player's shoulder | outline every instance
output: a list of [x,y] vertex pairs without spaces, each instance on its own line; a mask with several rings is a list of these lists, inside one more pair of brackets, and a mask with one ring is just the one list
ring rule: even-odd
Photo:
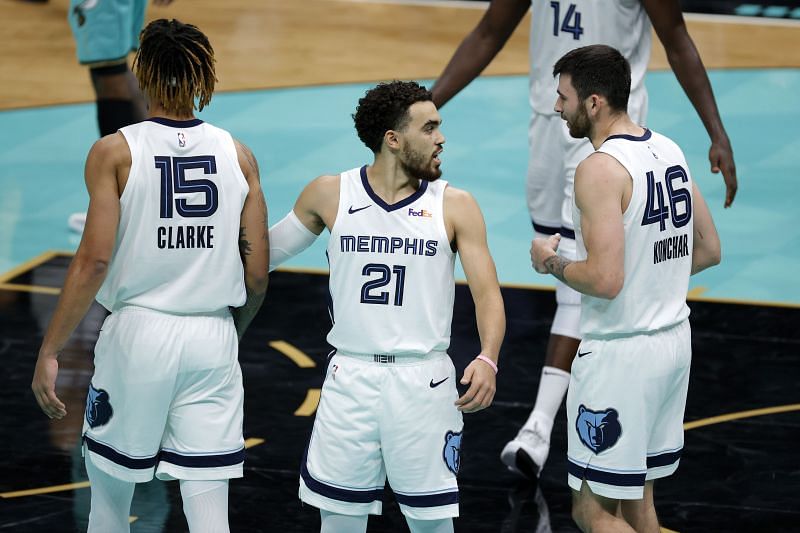
[[315,206],[320,206],[326,202],[333,201],[338,202],[341,178],[341,175],[324,174],[315,178],[308,183],[301,194],[301,198],[305,201]]
[[97,140],[93,145],[89,153],[89,158],[97,158],[108,163],[119,163],[131,160],[131,150],[125,137],[121,132],[117,132],[107,135]]
[[473,195],[469,192],[463,189],[458,188],[451,185],[447,184],[444,191],[444,198],[445,202],[454,203],[471,203],[475,202]]
[[611,175],[627,175],[628,172],[622,163],[617,158],[610,154],[602,151],[595,151],[578,164],[576,171],[576,178],[580,175],[581,177],[590,178],[594,176]]

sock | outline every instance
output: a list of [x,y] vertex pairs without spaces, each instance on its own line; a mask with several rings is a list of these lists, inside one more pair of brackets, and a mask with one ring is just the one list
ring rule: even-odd
[[524,426],[525,428],[532,429],[534,420],[538,420],[546,434],[549,437],[555,417],[560,407],[568,388],[570,377],[570,373],[554,367],[544,366],[542,370],[535,406]]
[[180,480],[180,489],[182,497],[184,513],[191,533],[229,533],[228,514],[228,479],[222,480]]
[[365,533],[367,528],[368,515],[357,515],[357,516],[338,514],[330,512],[320,509],[321,521],[320,533]]
[[406,516],[406,520],[408,524],[411,533],[454,533],[454,528],[452,519],[448,518],[436,520],[425,520],[413,519]]
[[119,129],[123,127],[137,122],[134,109],[134,105],[131,100],[115,99],[99,99],[96,101],[97,113],[97,119],[101,137],[115,133]]
[[121,480],[109,475],[98,468],[92,463],[89,454],[85,451],[85,463],[91,486],[91,505],[87,533],[105,533],[109,532],[130,533],[129,519],[131,503],[136,483]]

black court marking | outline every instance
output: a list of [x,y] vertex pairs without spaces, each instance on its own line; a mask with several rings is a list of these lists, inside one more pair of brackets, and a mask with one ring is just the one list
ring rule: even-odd
[[[679,532],[794,530],[800,519],[794,500],[800,489],[800,471],[790,443],[800,438],[796,370],[800,364],[800,308],[692,301],[692,320],[694,357],[686,416],[688,432],[678,474],[658,483],[658,511],[664,526]],[[272,277],[267,302],[242,343],[240,359],[245,381],[245,434],[265,438],[265,444],[247,451],[244,478],[231,482],[231,529],[242,531],[316,531],[319,521],[316,509],[300,505],[296,497],[300,460],[311,429],[312,418],[293,414],[305,402],[308,389],[320,389],[327,363],[327,276],[305,272],[277,272]],[[566,425],[563,410],[555,422],[550,456],[538,482],[541,496],[520,498],[518,480],[499,462],[499,452],[527,417],[537,384],[554,306],[553,292],[506,286],[503,290],[509,325],[502,354],[495,407],[466,416],[460,473],[461,517],[455,521],[457,532],[534,531],[540,518],[546,517],[553,531],[576,531],[569,514],[570,496],[566,483]],[[4,369],[0,384],[0,450],[0,494],[29,488],[81,483],[86,480],[77,446],[85,395],[92,369],[92,348],[104,313],[94,309],[80,327],[60,359],[62,374],[58,389],[70,412],[64,421],[50,421],[39,412],[29,387],[35,355],[56,301],[55,294],[0,288],[0,336],[2,340]],[[78,531],[84,527],[88,509],[88,490],[73,490],[50,495],[0,499],[0,528],[23,523],[25,532]],[[138,486],[133,511],[141,531],[185,531],[177,483],[157,483]],[[466,286],[458,284],[450,351],[459,374],[479,349],[472,301]],[[59,289],[70,255],[55,256],[16,275],[15,284]],[[389,490],[382,517],[370,517],[370,533],[402,530],[404,521]],[[302,367],[268,347],[279,340],[292,345],[312,359],[316,366]],[[735,413],[750,411],[752,418],[736,419]]]

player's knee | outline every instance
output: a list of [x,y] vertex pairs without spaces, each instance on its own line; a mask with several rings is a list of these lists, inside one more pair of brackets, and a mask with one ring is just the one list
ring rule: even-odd
[[586,499],[586,498],[577,493],[573,493],[571,513],[572,518],[581,531],[585,532],[590,530],[591,523],[590,508]]
[[454,530],[452,518],[448,518],[436,520],[422,520],[406,517],[407,522],[411,533],[453,533]]
[[581,297],[580,293],[559,281],[556,285],[556,294],[557,308],[551,329],[551,333],[577,339],[580,339],[580,313]]
[[229,532],[228,517],[228,479],[223,480],[180,480],[180,488],[184,511],[190,531],[194,533],[225,533]]

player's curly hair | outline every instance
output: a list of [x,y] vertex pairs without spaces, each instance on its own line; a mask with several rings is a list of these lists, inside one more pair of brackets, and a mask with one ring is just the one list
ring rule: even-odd
[[152,100],[159,102],[169,114],[191,115],[194,109],[202,110],[211,100],[216,80],[214,51],[208,39],[196,26],[175,20],[158,19],[151,22],[140,33],[140,46],[133,63],[133,69],[139,81],[140,88]]
[[627,110],[631,84],[631,73],[630,64],[620,52],[614,48],[606,45],[590,45],[572,50],[559,59],[555,64],[553,70],[553,76],[561,74],[567,74],[571,76],[571,82],[581,100],[584,100],[593,94],[599,94],[605,96],[611,108],[617,111],[623,111]]
[[369,90],[359,101],[355,112],[352,116],[359,138],[374,154],[380,151],[384,135],[389,130],[399,131],[406,127],[410,119],[408,109],[416,102],[432,101],[432,94],[428,89],[413,81],[401,81],[396,80],[386,83],[381,83]]

